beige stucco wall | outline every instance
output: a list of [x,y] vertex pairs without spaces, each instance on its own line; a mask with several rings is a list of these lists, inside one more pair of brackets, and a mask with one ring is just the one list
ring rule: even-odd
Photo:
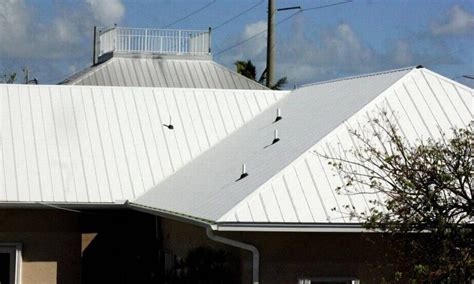
[[[260,250],[260,277],[261,283],[297,283],[298,278],[309,277],[357,277],[363,283],[380,283],[382,277],[389,279],[393,274],[393,268],[388,249],[380,235],[374,234],[346,233],[265,233],[235,232],[229,233],[216,232],[217,235],[222,235],[254,245]],[[163,247],[179,256],[184,257],[189,249],[203,245],[221,248],[229,248],[229,247],[210,241],[206,236],[204,228],[167,219],[162,219]],[[241,283],[251,283],[251,253],[233,249],[232,251],[240,256]]]
[[18,242],[22,243],[22,284],[29,284],[80,283],[80,275],[81,235],[79,231],[79,218],[76,213],[56,210],[52,209],[38,210],[28,209],[0,209],[0,243],[5,242]]

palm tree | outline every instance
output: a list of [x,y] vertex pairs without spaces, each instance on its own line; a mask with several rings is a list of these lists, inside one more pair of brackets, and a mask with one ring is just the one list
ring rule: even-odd
[[[238,73],[244,76],[261,84],[265,83],[266,77],[266,69],[263,71],[259,79],[257,81],[257,74],[255,64],[254,66],[250,59],[246,61],[244,60],[238,60],[234,63],[235,65]],[[281,90],[281,89],[287,82],[287,77],[283,77],[279,79],[278,79],[276,83],[271,86],[270,88],[274,90]]]

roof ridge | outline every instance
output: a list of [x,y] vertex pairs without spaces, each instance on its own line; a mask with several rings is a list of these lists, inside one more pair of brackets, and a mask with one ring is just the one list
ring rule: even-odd
[[392,73],[415,69],[423,68],[423,66],[419,65],[415,65],[401,68],[382,71],[369,73],[341,78],[322,81],[306,84],[302,85],[301,88],[304,87],[319,85],[336,82],[342,81],[351,80],[368,77],[377,76]]

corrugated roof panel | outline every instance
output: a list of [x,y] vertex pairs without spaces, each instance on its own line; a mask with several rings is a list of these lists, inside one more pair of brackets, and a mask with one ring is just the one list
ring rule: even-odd
[[[219,115],[218,102],[226,97],[254,96],[254,91],[244,91],[111,87],[23,85],[0,85],[0,133],[1,137],[0,190],[0,202],[10,202],[105,203],[134,198],[161,181],[243,125],[243,121],[236,122],[235,129],[224,129],[224,117]],[[227,110],[249,109],[248,104],[234,99],[226,104]],[[273,97],[274,91],[256,91],[258,95]],[[168,129],[170,114],[174,130]]]

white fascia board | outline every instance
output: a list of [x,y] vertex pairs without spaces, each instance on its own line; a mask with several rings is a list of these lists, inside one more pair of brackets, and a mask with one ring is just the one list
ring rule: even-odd
[[218,223],[213,226],[213,230],[220,231],[235,231],[258,232],[315,232],[338,233],[370,233],[376,231],[369,230],[363,227],[361,223],[353,223],[349,224],[345,223],[240,223],[234,222],[236,223]]

